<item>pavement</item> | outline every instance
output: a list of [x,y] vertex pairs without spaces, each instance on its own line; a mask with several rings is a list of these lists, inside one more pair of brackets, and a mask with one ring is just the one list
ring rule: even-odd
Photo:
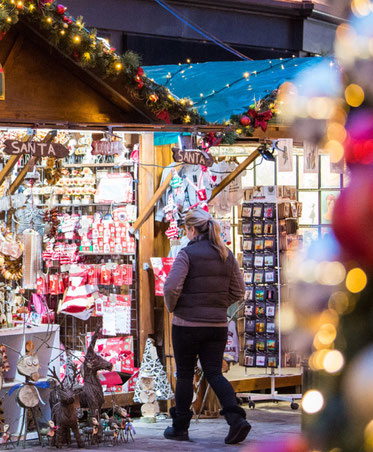
[[[268,403],[257,403],[255,409],[249,409],[247,405],[242,405],[247,413],[247,419],[253,427],[246,440],[238,445],[224,445],[224,439],[228,432],[228,426],[223,417],[216,419],[202,419],[197,422],[193,419],[189,430],[190,442],[180,442],[163,439],[163,430],[172,423],[170,419],[159,420],[155,423],[146,423],[140,419],[134,419],[134,426],[136,433],[134,442],[130,440],[117,446],[112,446],[107,443],[99,446],[86,447],[93,452],[106,450],[117,451],[155,452],[180,451],[203,451],[207,450],[211,452],[222,451],[226,452],[235,451],[245,452],[249,446],[261,441],[275,440],[285,436],[291,436],[300,433],[301,415],[300,410],[292,410],[288,402]],[[39,452],[41,447],[28,441],[26,447],[27,452]],[[72,452],[80,450],[73,446],[67,449]],[[42,449],[46,452],[52,448],[48,446]],[[14,450],[24,450],[20,448]]]

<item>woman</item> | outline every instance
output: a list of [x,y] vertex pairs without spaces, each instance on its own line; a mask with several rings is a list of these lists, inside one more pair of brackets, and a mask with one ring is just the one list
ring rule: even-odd
[[190,409],[193,395],[193,379],[197,356],[200,360],[205,377],[217,396],[223,409],[221,412],[225,417],[230,427],[228,435],[225,439],[225,444],[235,444],[245,439],[251,428],[250,424],[245,420],[246,412],[238,406],[234,391],[227,379],[222,376],[222,362],[227,339],[227,308],[243,297],[245,290],[243,279],[237,262],[232,253],[224,244],[220,235],[220,225],[206,212],[200,208],[187,212],[185,223],[189,244],[178,253],[164,287],[164,298],[169,311],[174,313],[172,324],[172,339],[177,371],[176,404],[170,411],[173,422],[164,432],[165,438],[183,441],[189,441],[188,430],[193,413]]

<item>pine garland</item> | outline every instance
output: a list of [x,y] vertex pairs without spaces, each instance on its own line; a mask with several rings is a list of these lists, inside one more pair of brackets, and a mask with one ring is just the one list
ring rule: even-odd
[[85,26],[82,17],[74,18],[69,14],[64,6],[53,1],[41,0],[0,0],[0,39],[20,19],[28,23],[45,36],[47,40],[66,55],[74,59],[77,63],[101,77],[119,81],[124,85],[134,98],[142,100],[158,119],[175,124],[207,124],[206,120],[200,116],[189,99],[176,99],[167,88],[152,81],[145,75],[140,65],[140,57],[129,50],[123,55],[118,55],[112,47],[104,40],[97,37],[96,30],[88,30]]
[[222,140],[222,143],[227,144],[233,144],[237,138],[248,137],[252,137],[256,128],[262,127],[263,132],[267,130],[268,123],[275,118],[277,111],[276,99],[278,90],[274,90],[262,99],[249,106],[248,110],[242,114],[236,115],[232,115],[226,125],[230,125],[230,129],[226,132]]

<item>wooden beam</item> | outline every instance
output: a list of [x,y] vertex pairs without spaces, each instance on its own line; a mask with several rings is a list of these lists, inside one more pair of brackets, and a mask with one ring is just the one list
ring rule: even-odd
[[31,157],[19,173],[18,173],[16,178],[9,188],[9,194],[12,195],[14,194],[22,183],[24,179],[28,172],[33,170],[34,166],[38,163],[39,157]]
[[140,161],[150,166],[140,165],[139,170],[138,202],[140,212],[147,211],[148,213],[146,222],[142,221],[139,226],[138,263],[139,285],[139,317],[138,321],[139,329],[139,361],[141,361],[146,341],[149,335],[154,333],[154,287],[152,277],[154,276],[147,269],[150,263],[150,259],[154,254],[154,213],[152,216],[153,209],[148,208],[153,197],[154,189],[154,181],[155,169],[152,165],[154,162],[154,137],[152,133],[140,135]]
[[4,62],[3,63],[3,68],[5,72],[9,69],[7,68],[12,65],[16,59],[20,50],[22,49],[22,45],[24,40],[24,37],[20,34],[19,34],[16,39],[11,49]]
[[[23,155],[13,155],[11,156],[10,156],[1,172],[0,173],[0,186],[2,185],[5,180],[10,174],[14,167],[22,156]],[[26,142],[32,138],[33,134],[27,134],[21,141]]]
[[214,189],[211,196],[209,202],[213,199],[223,190],[242,172],[247,168],[247,166],[251,164],[260,154],[256,149],[255,151],[250,154],[239,166],[226,177],[224,178],[220,184],[216,187]]
[[167,176],[163,183],[160,185],[149,201],[143,209],[139,209],[141,213],[132,226],[130,230],[132,234],[141,227],[143,223],[147,220],[152,213],[155,205],[162,196],[167,189],[173,176],[172,170]]

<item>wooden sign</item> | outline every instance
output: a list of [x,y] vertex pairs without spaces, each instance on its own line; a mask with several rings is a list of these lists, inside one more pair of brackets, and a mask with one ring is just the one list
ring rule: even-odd
[[172,148],[174,162],[184,162],[188,164],[197,165],[202,165],[210,168],[213,164],[213,157],[204,151],[198,150],[185,150],[177,148]]
[[118,155],[122,154],[123,150],[123,145],[121,141],[92,141],[92,155],[113,155],[117,154]]
[[4,152],[9,155],[23,155],[28,154],[32,156],[47,157],[62,158],[68,156],[69,151],[66,147],[59,143],[47,142],[37,142],[31,141],[25,142],[14,140],[4,140],[5,147]]

